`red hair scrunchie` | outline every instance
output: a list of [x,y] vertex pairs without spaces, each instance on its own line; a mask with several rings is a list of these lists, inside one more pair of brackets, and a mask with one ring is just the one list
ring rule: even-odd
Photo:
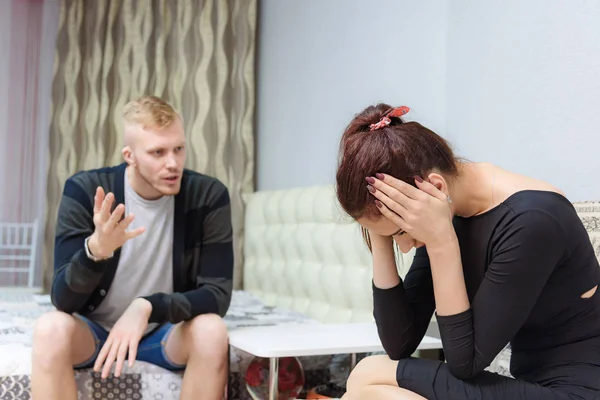
[[406,114],[410,111],[410,108],[406,106],[401,106],[394,109],[387,113],[381,118],[379,122],[370,125],[370,131],[377,130],[387,126],[391,123],[391,117],[398,117],[402,116]]

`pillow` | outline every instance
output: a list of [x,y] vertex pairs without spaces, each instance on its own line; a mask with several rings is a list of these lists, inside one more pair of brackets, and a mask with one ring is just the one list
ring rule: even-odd
[[596,255],[600,262],[600,201],[589,201],[587,202],[578,202],[573,204],[589,235],[593,247],[594,247]]

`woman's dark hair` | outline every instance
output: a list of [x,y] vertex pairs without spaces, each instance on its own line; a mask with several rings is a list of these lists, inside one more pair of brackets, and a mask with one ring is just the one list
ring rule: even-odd
[[378,104],[368,107],[354,117],[347,127],[341,139],[339,162],[336,175],[336,188],[338,201],[344,210],[355,219],[363,217],[376,217],[381,214],[374,203],[374,196],[369,193],[365,178],[380,173],[388,174],[414,186],[414,175],[425,177],[434,170],[449,177],[457,176],[457,161],[447,141],[432,131],[416,122],[404,122],[401,117],[389,117],[390,124],[371,131],[371,125],[379,122],[395,108],[387,104]]

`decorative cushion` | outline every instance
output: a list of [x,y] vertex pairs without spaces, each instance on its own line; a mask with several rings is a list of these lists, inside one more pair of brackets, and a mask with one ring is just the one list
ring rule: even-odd
[[589,235],[597,257],[600,262],[600,201],[591,201],[587,202],[582,202],[574,203],[574,206]]

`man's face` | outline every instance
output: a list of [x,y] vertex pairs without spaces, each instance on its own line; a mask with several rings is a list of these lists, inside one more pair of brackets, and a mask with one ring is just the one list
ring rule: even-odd
[[139,187],[146,195],[159,197],[163,195],[175,195],[180,191],[182,175],[186,157],[185,146],[185,137],[183,125],[180,119],[176,118],[173,123],[161,130],[148,128],[144,129],[140,126],[129,127],[126,129],[133,129],[130,148],[138,178],[142,178],[139,184],[146,187]]

